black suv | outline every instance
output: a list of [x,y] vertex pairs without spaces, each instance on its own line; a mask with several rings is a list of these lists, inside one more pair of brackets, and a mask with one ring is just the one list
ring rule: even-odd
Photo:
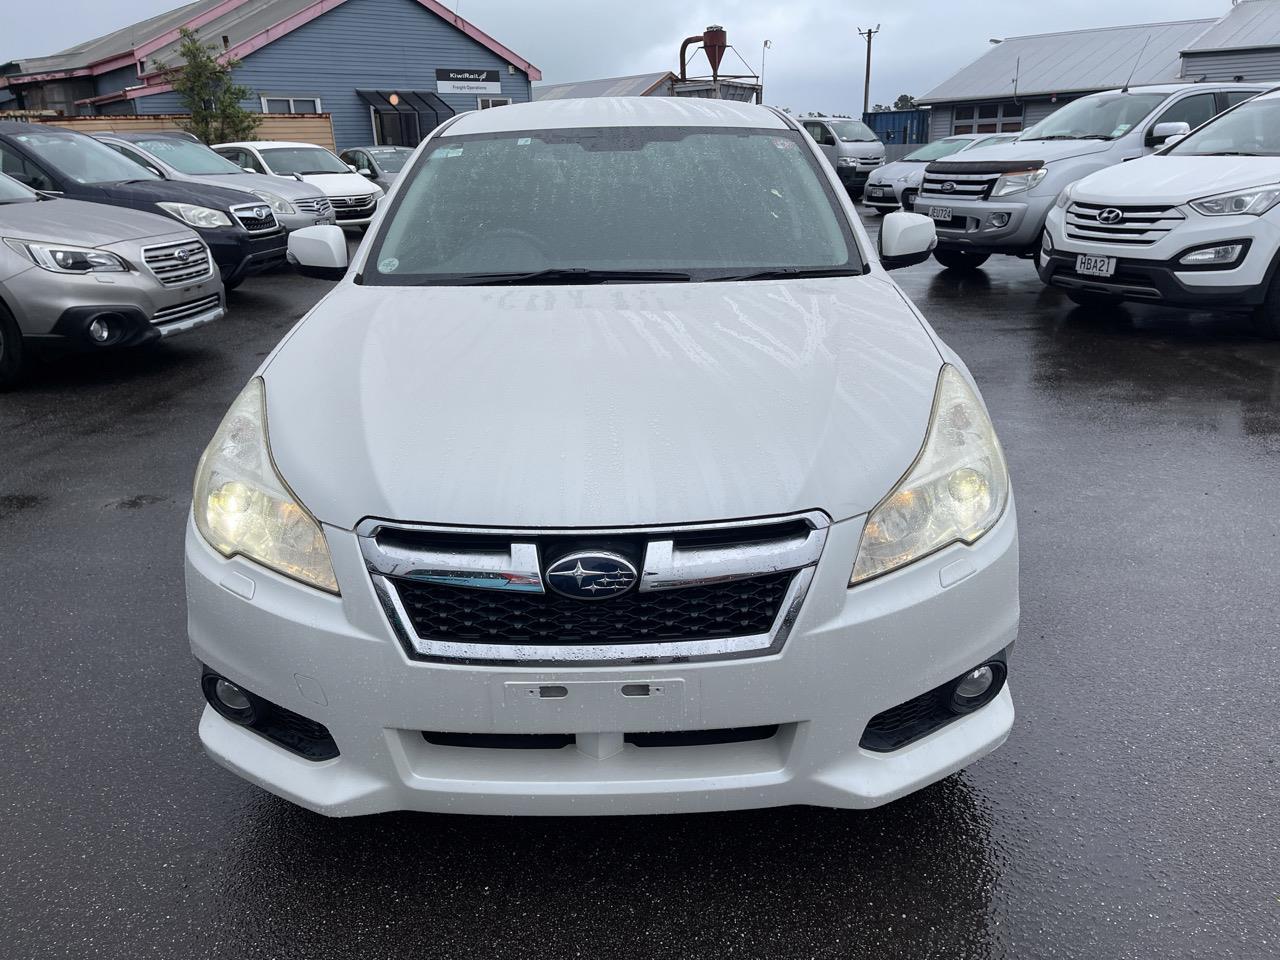
[[47,193],[167,215],[196,230],[208,246],[220,270],[225,288],[233,288],[249,275],[286,263],[286,231],[279,225],[269,205],[253,194],[217,186],[164,180],[91,137],[55,126],[0,120],[0,170],[32,188]]

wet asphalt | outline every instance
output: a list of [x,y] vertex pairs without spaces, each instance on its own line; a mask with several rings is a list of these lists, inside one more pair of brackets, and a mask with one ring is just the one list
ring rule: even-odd
[[257,790],[204,759],[195,732],[201,702],[183,628],[182,537],[195,461],[228,404],[270,349],[327,287],[289,274],[255,279],[233,294],[228,319],[150,352],[44,363],[21,392],[0,397],[0,958],[272,957],[907,958],[1262,958],[1280,956],[1280,347],[1255,337],[1244,320],[1139,306],[1109,316],[1082,310],[1041,285],[1027,261],[1000,260],[964,279],[927,264],[896,275],[982,385],[1010,459],[1021,515],[1023,626],[1011,673],[1018,716],[1011,740],[997,753],[944,782],[872,813],[799,809],[662,818],[535,820],[402,815],[328,821]]

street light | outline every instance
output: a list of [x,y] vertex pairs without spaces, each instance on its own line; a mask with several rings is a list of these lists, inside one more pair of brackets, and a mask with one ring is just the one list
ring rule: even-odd
[[761,63],[759,78],[759,103],[763,104],[764,83],[765,53],[772,45],[771,40],[763,40],[762,48]]

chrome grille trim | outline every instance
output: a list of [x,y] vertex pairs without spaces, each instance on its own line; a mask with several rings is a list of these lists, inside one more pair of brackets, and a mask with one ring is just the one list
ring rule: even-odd
[[221,299],[217,293],[197,300],[161,309],[152,317],[152,323],[158,325],[187,319],[220,307]]
[[[380,602],[397,637],[420,657],[430,660],[498,663],[587,665],[739,658],[777,653],[787,639],[805,599],[826,541],[831,518],[818,510],[802,514],[742,521],[660,527],[496,529],[400,523],[369,519],[356,526],[360,548]],[[461,642],[418,636],[390,576],[477,588],[543,592],[541,566],[532,536],[600,537],[613,534],[648,537],[639,591],[673,590],[796,570],[769,632],[756,635],[627,644],[559,646]],[[512,538],[507,549],[454,551],[409,550],[377,542],[383,530]],[[808,528],[806,535],[751,542],[676,548],[675,541],[681,535],[792,523],[803,520]]]
[[[230,212],[238,223],[247,231],[252,234],[263,234],[273,232],[279,229],[279,225],[268,204],[263,202],[258,204],[250,204],[238,205],[230,208]],[[252,214],[259,209],[267,210],[266,216],[260,218]]]
[[[983,174],[949,174],[931,173],[925,172],[919,196],[927,196],[940,199],[986,199],[995,183],[1001,177],[999,173]],[[949,182],[955,185],[952,191],[945,191],[942,186]]]
[[[1075,202],[1067,208],[1065,230],[1068,239],[1087,242],[1133,246],[1149,246],[1157,243],[1185,220],[1185,216],[1176,207],[1117,205]],[[1104,223],[1099,220],[1099,213],[1109,209],[1119,210],[1122,219],[1114,223]]]
[[329,215],[332,211],[332,205],[327,197],[321,197],[317,198],[311,198],[295,201],[294,205],[299,211],[316,215]]
[[[171,287],[202,281],[213,274],[213,264],[208,249],[200,239],[142,247],[143,260],[146,267],[163,285]],[[185,260],[179,257],[184,250],[187,256]]]

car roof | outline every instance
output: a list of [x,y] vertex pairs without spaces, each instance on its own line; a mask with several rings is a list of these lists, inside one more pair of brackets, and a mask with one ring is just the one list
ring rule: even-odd
[[327,150],[327,148],[317,144],[295,141],[242,141],[214,144],[215,148],[221,147],[226,148],[230,147],[241,148],[275,148],[310,147]]
[[458,115],[447,128],[448,135],[458,135],[540,129],[556,129],[609,126],[675,126],[753,128],[784,130],[789,127],[775,112],[765,107],[733,101],[675,97],[603,97],[575,99],[558,99],[508,105],[493,109],[479,110]]
[[59,135],[84,135],[57,125],[9,120],[0,120],[0,134],[19,134],[41,132],[51,133]]

